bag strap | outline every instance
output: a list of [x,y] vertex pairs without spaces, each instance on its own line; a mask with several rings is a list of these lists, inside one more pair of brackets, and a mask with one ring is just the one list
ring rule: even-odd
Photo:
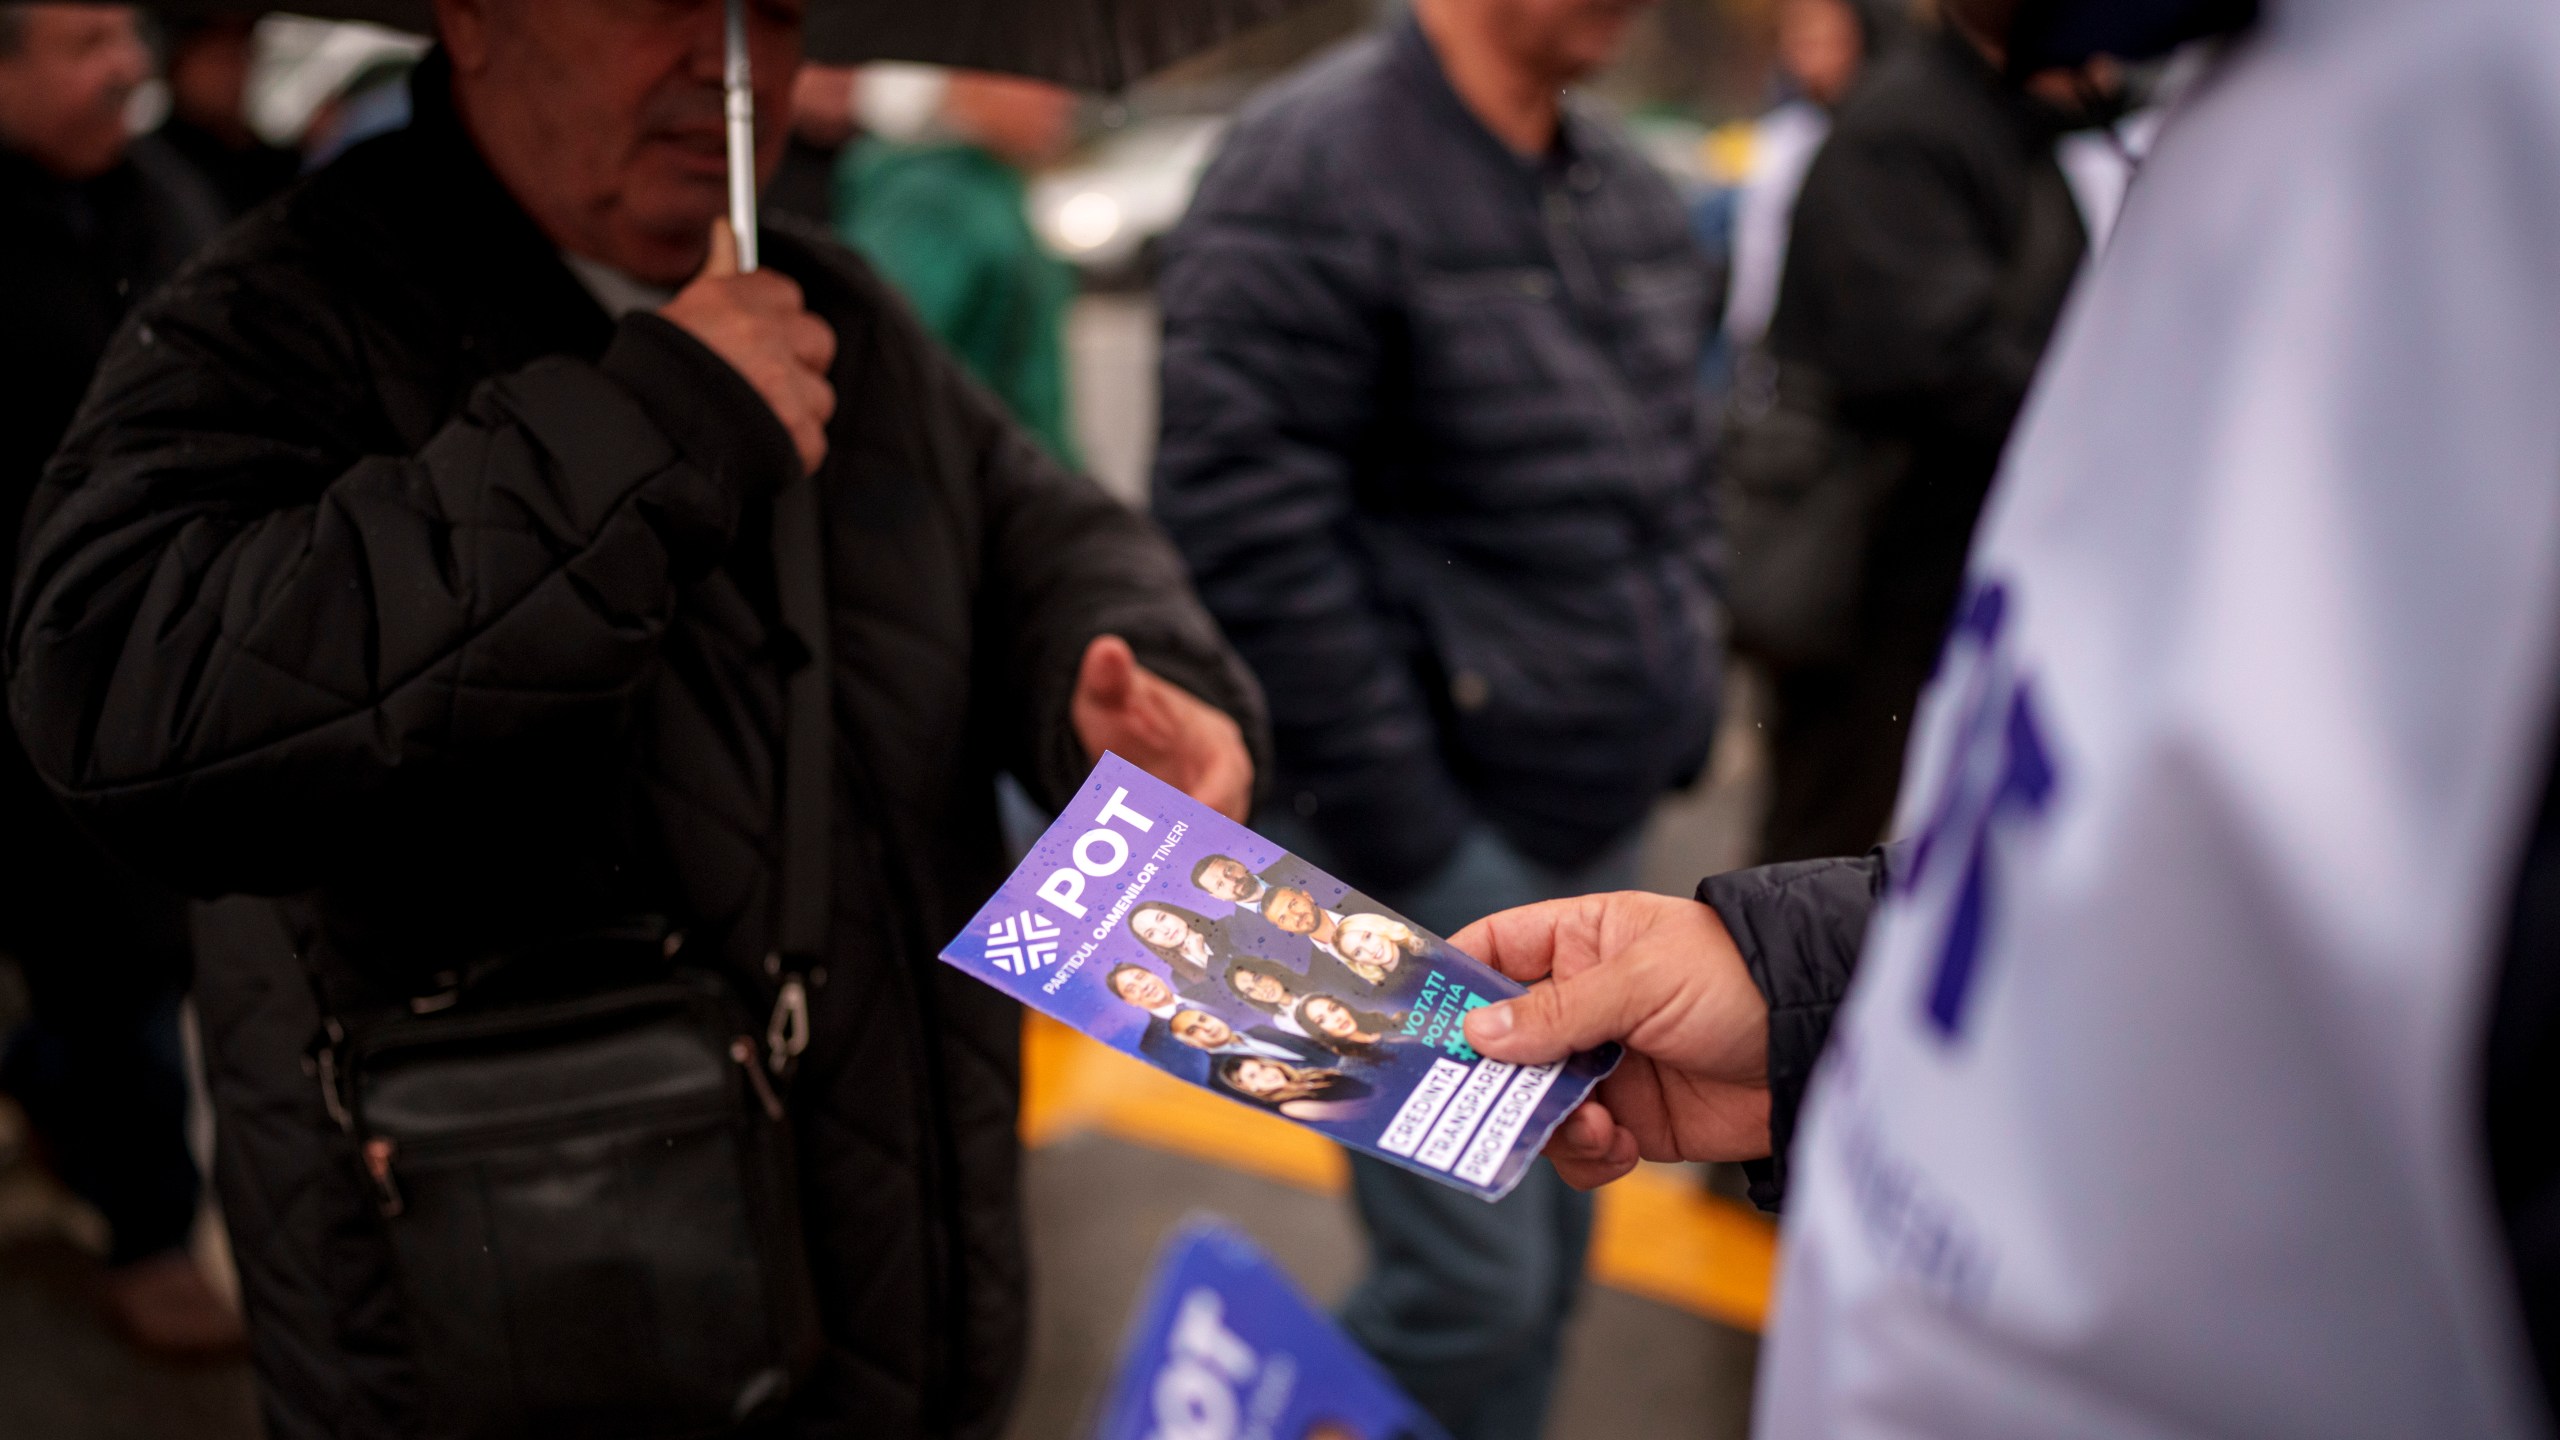
[[[774,944],[764,963],[777,992],[766,1035],[766,1067],[777,1077],[786,1076],[809,1042],[808,981],[825,957],[832,910],[830,885],[834,779],[831,634],[824,566],[823,512],[815,478],[803,475],[776,493],[771,546],[781,618],[807,655],[787,676],[781,783],[783,842],[773,921]],[[345,1096],[348,1028],[317,970],[304,955],[301,967],[321,1023],[308,1055],[330,1116],[350,1134],[356,1127]],[[457,970],[451,986],[435,996],[411,999],[408,1010],[424,1015],[454,1002],[470,977]]]
[[832,912],[831,861],[834,779],[831,628],[824,562],[823,510],[816,476],[803,475],[776,492],[771,545],[782,622],[798,639],[808,658],[787,677],[781,784],[782,850],[774,920],[774,945],[766,960],[767,973],[779,983],[776,1004],[767,1032],[767,1066],[777,1074],[787,1071],[808,1042],[807,982],[825,956]]

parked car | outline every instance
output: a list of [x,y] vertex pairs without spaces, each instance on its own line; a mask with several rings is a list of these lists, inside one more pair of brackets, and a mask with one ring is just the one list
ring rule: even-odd
[[1079,158],[1034,180],[1029,201],[1033,220],[1045,242],[1082,272],[1088,284],[1100,287],[1143,285],[1152,279],[1160,239],[1180,220],[1229,123],[1223,114],[1167,115],[1134,122],[1093,143]]

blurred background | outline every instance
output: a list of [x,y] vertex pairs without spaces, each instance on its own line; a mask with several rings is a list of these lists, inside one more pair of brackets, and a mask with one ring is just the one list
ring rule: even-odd
[[[1036,1293],[1031,1373],[1011,1434],[1029,1440],[1081,1434],[1112,1368],[1130,1307],[1160,1241],[1188,1214],[1214,1211],[1253,1233],[1323,1302],[1338,1299],[1360,1272],[1363,1239],[1348,1202],[1342,1156],[1313,1135],[1189,1090],[1043,1022],[1029,1032],[1024,1128]],[[1259,86],[1395,15],[1390,0],[1327,0],[1113,97],[1075,97],[1068,140],[1025,176],[1025,213],[1040,242],[1073,276],[1063,318],[1066,377],[1057,440],[1117,496],[1142,506],[1157,423],[1158,318],[1151,291],[1159,242],[1179,218],[1231,115]],[[1591,1263],[1594,1286],[1572,1325],[1551,1435],[1702,1440],[1745,1433],[1758,1330],[1768,1301],[1775,1235],[1731,1176],[1658,1166],[1603,1196]],[[107,1226],[55,1180],[20,1111],[0,1095],[0,1438],[66,1440],[183,1436],[245,1440],[259,1431],[248,1368],[235,1354],[177,1360],[133,1333],[102,1288]],[[161,75],[135,97],[131,128],[159,134],[197,163],[235,211],[406,116],[405,76],[426,42],[383,29],[274,16],[250,25],[151,35]],[[1773,69],[1781,0],[1668,0],[1644,15],[1624,57],[1586,92],[1627,123],[1697,217],[1701,245],[1720,263],[1730,251],[1734,199],[1755,168],[1756,118],[1796,90]],[[1686,895],[1700,876],[1752,862],[1768,790],[1762,684],[1744,667],[1735,675],[1713,760],[1697,785],[1661,804],[1644,845],[1646,887]],[[828,220],[838,151],[859,135],[919,127],[940,99],[935,78],[901,66],[803,77],[799,150],[767,203]],[[217,1293],[232,1294],[221,1225],[208,1210],[190,1248]],[[12,966],[0,958],[0,1036],[25,1019],[27,998]],[[210,1125],[197,1102],[198,1161],[210,1155]]]

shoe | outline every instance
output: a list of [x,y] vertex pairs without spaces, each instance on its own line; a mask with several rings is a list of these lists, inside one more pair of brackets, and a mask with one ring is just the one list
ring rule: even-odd
[[236,1358],[246,1353],[247,1337],[241,1315],[216,1293],[186,1251],[176,1250],[108,1269],[101,1277],[101,1299],[111,1323],[138,1350],[161,1359],[208,1360]]

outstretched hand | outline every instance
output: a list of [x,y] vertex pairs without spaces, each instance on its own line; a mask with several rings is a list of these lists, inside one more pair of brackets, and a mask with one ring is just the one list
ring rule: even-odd
[[1623,1177],[1641,1160],[1714,1161],[1764,1158],[1770,1150],[1766,1004],[1716,911],[1696,901],[1627,892],[1540,903],[1491,916],[1459,932],[1451,943],[1532,987],[1524,997],[1473,1011],[1465,1020],[1468,1044],[1493,1059],[1540,1065],[1615,1040],[1629,1051],[1621,1066],[1557,1128],[1545,1151],[1567,1182],[1587,1190]]
[[1073,726],[1090,759],[1110,750],[1228,818],[1244,821],[1250,806],[1255,772],[1239,726],[1230,716],[1140,666],[1125,639],[1106,634],[1093,640],[1084,653],[1071,708]]

